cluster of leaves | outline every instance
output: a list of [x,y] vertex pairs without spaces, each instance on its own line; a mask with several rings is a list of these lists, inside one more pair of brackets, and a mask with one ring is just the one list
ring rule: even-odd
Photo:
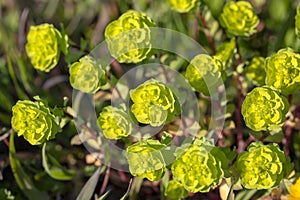
[[[31,179],[24,171],[16,155],[14,136],[15,131],[32,145],[42,145],[42,164],[45,171],[51,178],[62,181],[74,180],[76,176],[74,170],[63,167],[54,156],[46,153],[46,144],[51,145],[54,139],[71,129],[76,134],[75,125],[80,125],[80,135],[89,135],[83,139],[79,135],[74,136],[71,142],[77,139],[78,144],[85,142],[96,150],[96,158],[105,157],[106,161],[100,164],[109,176],[111,158],[103,152],[103,137],[119,144],[126,149],[126,157],[131,175],[135,177],[134,182],[122,199],[128,195],[133,199],[143,183],[140,181],[145,178],[157,185],[161,183],[161,198],[178,199],[201,196],[216,190],[217,186],[227,186],[227,191],[224,198],[231,198],[235,195],[242,199],[246,192],[254,192],[257,197],[268,195],[276,189],[283,190],[280,195],[288,194],[284,189],[289,189],[285,182],[292,182],[297,176],[299,164],[291,162],[293,155],[289,146],[298,129],[299,111],[297,101],[300,85],[300,56],[296,41],[292,45],[288,42],[275,44],[272,51],[264,52],[264,44],[255,44],[262,38],[268,26],[272,28],[272,22],[261,20],[258,14],[266,1],[231,1],[227,2],[220,0],[213,2],[203,0],[181,1],[167,0],[159,11],[154,2],[138,1],[139,9],[128,10],[126,2],[118,2],[122,14],[115,20],[107,23],[103,32],[110,54],[115,60],[108,66],[103,66],[101,59],[95,58],[88,54],[84,39],[79,47],[71,40],[63,26],[60,31],[51,24],[45,23],[30,26],[25,47],[26,53],[17,59],[20,69],[21,79],[16,78],[11,58],[7,57],[8,71],[16,89],[16,96],[19,100],[15,105],[7,103],[12,114],[7,126],[11,126],[12,130],[2,132],[10,134],[9,149],[11,168],[19,186],[28,198],[50,197],[35,187]],[[182,136],[186,137],[189,133],[178,134],[174,129],[178,129],[181,111],[176,89],[155,79],[150,79],[127,91],[130,101],[128,108],[124,105],[117,107],[109,104],[111,98],[110,94],[120,77],[133,66],[144,63],[155,63],[167,65],[184,75],[198,97],[199,108],[194,108],[201,110],[200,120],[195,123],[201,128],[193,138],[178,144],[177,140]],[[68,65],[64,73],[68,73],[69,91],[73,88],[83,93],[92,95],[96,101],[97,119],[95,128],[88,112],[80,113],[68,106],[67,97],[59,104],[46,90],[42,92],[31,86],[30,79],[37,83],[39,79],[33,79],[34,75],[45,76],[59,68],[61,62]],[[198,42],[203,45],[210,55],[198,54],[190,61],[186,62],[177,55],[153,49],[151,31],[153,27],[161,27],[172,28],[192,37]],[[225,126],[217,144],[209,136],[209,124],[212,120],[208,109],[214,102],[212,92],[223,90],[227,91],[226,102],[221,102],[227,106]],[[94,174],[80,192],[78,199],[91,199],[98,182],[100,171],[94,161]],[[139,137],[138,126],[162,127],[160,131],[155,137]],[[291,27],[295,41],[300,31],[299,22],[300,6],[291,19],[296,19]],[[155,16],[156,11],[164,12],[157,16],[163,16],[168,12],[172,13],[172,17],[158,20]],[[102,195],[107,188],[107,177],[105,177],[100,191]],[[9,190],[5,189],[0,194],[13,199]],[[293,199],[294,191],[297,186],[292,186],[289,198]],[[11,97],[0,97],[5,102],[12,102]],[[97,101],[97,97],[105,94],[106,98]],[[51,108],[47,101],[53,103],[55,107]],[[27,71],[31,66],[37,71]],[[107,193],[98,199],[106,199]],[[45,83],[44,88],[52,88]],[[20,87],[19,80],[25,85]],[[173,28],[167,24],[176,24]],[[148,12],[140,12],[136,10],[144,10]],[[30,62],[30,67],[24,61]]]

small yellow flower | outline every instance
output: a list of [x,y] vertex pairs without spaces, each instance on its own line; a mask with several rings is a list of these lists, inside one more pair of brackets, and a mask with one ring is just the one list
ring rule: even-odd
[[288,200],[300,200],[300,178],[298,178],[295,184],[293,184],[290,188],[289,194],[288,196]]

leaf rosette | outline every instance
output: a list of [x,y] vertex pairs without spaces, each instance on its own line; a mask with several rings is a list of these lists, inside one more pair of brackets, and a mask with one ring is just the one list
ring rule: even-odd
[[138,122],[145,124],[149,124],[155,127],[160,126],[166,122],[172,121],[174,117],[178,112],[178,103],[175,98],[171,90],[163,84],[158,81],[154,79],[151,79],[139,85],[136,89],[130,90],[130,96],[133,103],[131,110]]
[[83,56],[79,61],[72,64],[69,69],[70,77],[70,83],[72,87],[86,93],[93,93],[97,92],[100,88],[102,86],[107,83],[107,79],[106,74],[101,65],[101,64],[97,63],[92,57],[88,56]]
[[246,68],[246,75],[248,79],[252,81],[255,85],[260,86],[266,85],[265,84],[266,73],[265,70],[265,58],[261,57],[253,57],[250,63]]
[[188,12],[197,6],[201,5],[200,4],[200,0],[168,0],[172,8],[173,9],[180,13],[186,13]]
[[44,72],[48,72],[56,66],[59,60],[60,54],[62,52],[67,55],[68,39],[67,35],[63,35],[51,24],[42,24],[35,26],[31,26],[29,32],[27,36],[26,51],[29,58],[34,68]]
[[207,192],[213,187],[217,186],[221,181],[227,172],[229,162],[224,153],[220,149],[216,147],[212,144],[208,142],[204,142],[201,140],[196,140],[195,142],[185,149],[184,149],[182,153],[176,156],[176,161],[172,164],[171,169],[173,174],[173,178],[182,184],[187,191],[195,193],[196,192]]
[[227,3],[226,3],[220,16],[220,23],[227,31],[229,35],[238,36],[249,36],[257,32],[256,28],[259,23],[259,19],[255,12],[254,11],[252,6],[249,2],[243,1],[231,1]]
[[294,53],[291,49],[287,48],[286,49],[282,49],[277,52],[266,59],[265,69],[266,71],[266,83],[267,85],[276,89],[284,94],[292,94],[300,90],[300,54]]
[[165,172],[166,163],[165,163],[161,150],[167,146],[165,144],[161,144],[158,140],[148,139],[149,140],[141,141],[129,146],[126,150],[126,156],[128,161],[130,173],[135,176],[142,178],[146,178],[151,181],[156,181],[160,179],[161,179]]
[[122,108],[118,108],[110,106],[106,106],[102,111],[99,116],[98,119],[98,124],[104,136],[109,139],[114,139],[116,140],[122,138],[122,137],[126,137],[132,133],[132,124],[129,116]]
[[121,15],[118,19],[110,23],[106,28],[105,33],[105,37],[107,41],[108,47],[112,56],[122,63],[136,63],[140,62],[148,57],[151,50],[151,33],[149,27],[154,27],[155,24],[150,17],[143,13],[132,10],[130,10],[125,13]]
[[248,189],[268,189],[277,186],[286,175],[288,172],[287,168],[290,164],[290,162],[279,148],[277,144],[271,144],[265,145],[261,142],[254,142],[249,145],[246,152],[242,152],[239,156],[237,162],[237,168],[240,173],[241,184]]
[[12,108],[12,121],[11,119],[12,128],[18,132],[18,136],[24,135],[22,136],[32,145],[38,145],[43,143],[56,137],[54,136],[58,133],[59,127],[55,120],[55,116],[51,112],[46,102],[43,101],[36,97],[35,96],[36,102],[33,102],[28,100],[18,101]]
[[249,93],[248,93],[243,103],[241,112],[245,121],[246,125],[250,128],[255,131],[270,131],[280,129],[286,119],[286,115],[289,109],[289,104],[287,100],[284,96],[281,96],[278,92],[266,87],[258,87],[254,89]]
[[201,92],[206,95],[208,96],[210,95],[210,91],[215,91],[216,88],[219,87],[223,80],[224,79],[226,78],[225,73],[222,62],[218,59],[216,58],[212,58],[211,56],[203,54],[199,54],[192,59],[186,70],[186,75],[185,75],[191,85],[196,91]]

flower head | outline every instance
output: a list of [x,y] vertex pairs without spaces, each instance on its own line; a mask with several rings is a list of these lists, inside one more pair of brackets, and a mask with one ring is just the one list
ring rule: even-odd
[[105,32],[105,37],[107,41],[109,50],[110,50],[112,56],[116,58],[119,62],[124,63],[136,63],[141,61],[147,58],[151,50],[150,31],[149,27],[155,26],[155,23],[146,14],[132,10],[129,10],[107,26]]
[[186,70],[186,77],[195,90],[199,92],[203,92],[206,95],[210,95],[210,91],[214,91],[213,89],[217,88],[225,77],[224,74],[223,65],[221,61],[215,58],[213,58],[208,55],[202,54],[198,55],[192,59]]
[[258,87],[254,89],[249,93],[248,93],[243,103],[241,112],[244,118],[246,125],[250,128],[255,131],[268,130],[275,130],[281,127],[284,122],[286,118],[285,116],[289,109],[289,105],[287,99],[283,96],[281,96],[278,92],[266,87]]
[[156,181],[160,179],[163,175],[164,174],[166,165],[161,151],[159,151],[167,146],[161,143],[157,140],[149,139],[148,140],[142,141],[129,146],[126,151],[127,151],[126,155],[128,160],[130,173],[135,176],[142,178],[146,178],[152,181]]
[[183,186],[183,185],[179,183],[179,182],[175,180],[172,180],[168,182],[167,187],[165,191],[165,196],[166,196],[171,200],[176,200],[181,199],[185,197],[187,197],[188,193],[187,192]]
[[92,57],[88,56],[83,56],[79,61],[72,64],[69,69],[70,75],[70,82],[72,87],[86,93],[95,93],[101,86],[105,84],[107,80],[105,72],[102,68],[102,66],[95,61]]
[[11,119],[12,128],[18,132],[18,136],[23,135],[28,142],[33,145],[38,145],[43,143],[46,141],[54,138],[58,131],[58,125],[55,121],[55,116],[51,112],[46,103],[37,97],[34,98],[38,101],[34,102],[27,100],[19,101],[13,106],[12,111],[12,121]]
[[204,143],[200,140],[196,140],[194,143],[184,150],[182,154],[177,157],[171,168],[173,174],[173,178],[182,184],[187,191],[195,193],[196,192],[207,192],[213,187],[217,186],[221,181],[225,173],[224,170],[227,170],[228,166],[228,161],[226,157],[223,152],[216,147],[211,144],[206,142]]
[[272,144],[264,145],[260,142],[251,143],[246,152],[241,153],[238,158],[237,163],[237,168],[240,173],[241,182],[244,187],[248,189],[268,189],[277,186],[286,174],[286,167],[289,161],[286,158],[283,151],[280,150],[277,144]]
[[226,3],[224,7],[223,6],[223,11],[220,17],[220,22],[223,27],[227,29],[227,31],[230,35],[237,36],[249,36],[257,32],[256,28],[259,23],[259,19],[255,13],[250,3],[245,1],[231,1],[227,3]]
[[137,88],[130,91],[130,96],[133,102],[131,110],[138,122],[145,124],[149,124],[152,126],[159,126],[166,122],[171,121],[177,113],[177,103],[171,90],[163,84],[154,79],[150,79],[137,87]]
[[43,71],[48,72],[56,66],[58,62],[61,51],[65,54],[67,53],[68,42],[68,38],[66,35],[62,36],[62,34],[51,24],[43,24],[35,26],[31,26],[27,38],[26,50],[28,57],[29,57],[34,68]]
[[255,85],[260,86],[266,85],[265,84],[265,82],[266,74],[264,66],[265,60],[263,57],[253,57],[250,63],[246,68],[246,74],[247,78],[251,80]]
[[188,12],[195,7],[200,4],[200,0],[168,0],[172,8],[173,9],[177,11],[177,12],[184,13]]
[[109,139],[119,139],[123,137],[126,137],[131,134],[132,130],[132,125],[129,116],[123,109],[110,106],[108,106],[103,109],[98,118],[98,123],[105,137]]
[[265,69],[266,71],[266,84],[280,91],[281,93],[286,94],[292,94],[300,90],[300,55],[287,48],[288,49],[282,49],[277,52],[266,59]]
[[300,178],[298,178],[296,182],[295,184],[294,182],[293,186],[292,184],[289,191],[288,200],[299,200],[300,198]]

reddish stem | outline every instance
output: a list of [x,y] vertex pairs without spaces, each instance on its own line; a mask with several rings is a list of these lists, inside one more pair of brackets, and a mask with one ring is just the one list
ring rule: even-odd
[[205,34],[209,43],[213,54],[216,54],[216,49],[214,39],[212,35],[210,33],[208,29],[209,28],[208,25],[207,21],[206,21],[201,12],[198,12],[197,15],[198,18],[201,22],[202,23],[205,30],[204,31]]
[[108,183],[110,174],[110,163],[107,167],[107,168],[103,182],[103,183],[100,190],[99,196],[100,196],[104,193]]

